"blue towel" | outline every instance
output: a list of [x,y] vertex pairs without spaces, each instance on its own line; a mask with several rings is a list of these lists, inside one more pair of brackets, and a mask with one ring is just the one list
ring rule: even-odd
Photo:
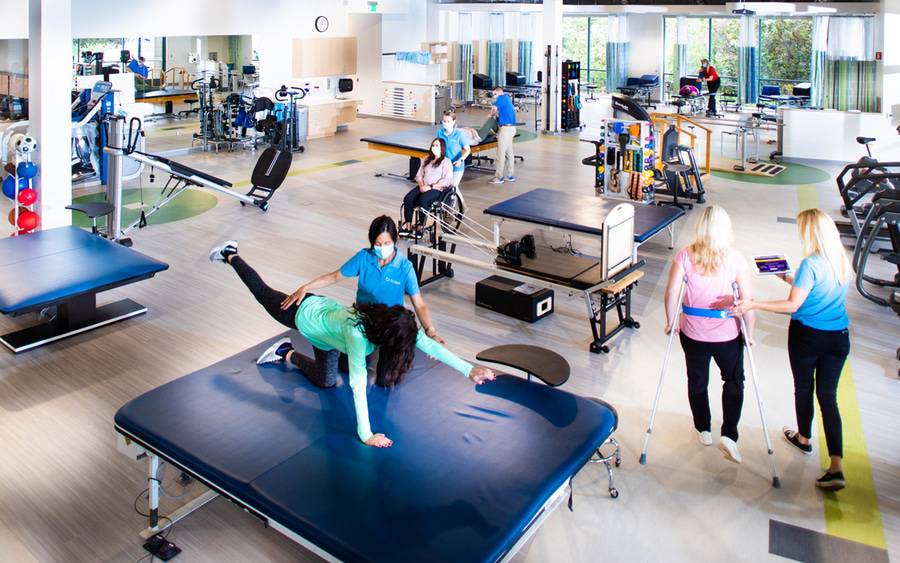
[[404,51],[396,53],[396,60],[416,64],[426,65],[431,63],[431,54],[426,51]]

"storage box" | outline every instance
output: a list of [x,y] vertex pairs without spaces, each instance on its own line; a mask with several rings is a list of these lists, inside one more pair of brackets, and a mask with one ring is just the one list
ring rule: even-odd
[[541,319],[553,312],[554,304],[554,290],[532,286],[528,284],[499,276],[492,276],[476,283],[476,305],[531,323]]

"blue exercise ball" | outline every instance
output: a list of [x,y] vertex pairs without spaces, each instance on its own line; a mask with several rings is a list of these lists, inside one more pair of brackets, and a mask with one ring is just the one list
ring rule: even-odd
[[23,161],[18,164],[17,169],[17,176],[21,179],[30,179],[34,178],[37,174],[38,169],[36,165],[32,162],[27,161]]
[[[15,179],[12,175],[8,175],[2,182],[2,190],[4,195],[10,199],[15,198]],[[19,180],[19,190],[23,190],[29,187],[27,179],[21,178]]]

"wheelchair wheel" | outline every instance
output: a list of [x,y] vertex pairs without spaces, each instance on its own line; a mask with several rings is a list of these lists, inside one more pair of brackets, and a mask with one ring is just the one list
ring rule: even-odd
[[439,208],[438,215],[448,231],[452,233],[456,233],[462,221],[463,208],[459,197],[457,193],[454,191],[447,194],[447,196],[441,199],[442,206]]

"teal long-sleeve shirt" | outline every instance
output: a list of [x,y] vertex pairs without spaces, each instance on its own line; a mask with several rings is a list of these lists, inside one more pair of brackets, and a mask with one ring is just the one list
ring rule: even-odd
[[[352,391],[357,421],[357,432],[360,440],[364,442],[373,435],[370,426],[366,393],[367,379],[366,357],[376,350],[376,346],[367,339],[361,326],[357,326],[357,319],[351,307],[346,307],[328,298],[321,296],[311,296],[303,300],[295,316],[295,324],[302,335],[315,347],[325,351],[337,350],[348,355],[349,373],[349,384]],[[467,377],[473,366],[455,355],[444,347],[427,336],[420,330],[417,335],[416,346],[421,351],[456,370]]]

